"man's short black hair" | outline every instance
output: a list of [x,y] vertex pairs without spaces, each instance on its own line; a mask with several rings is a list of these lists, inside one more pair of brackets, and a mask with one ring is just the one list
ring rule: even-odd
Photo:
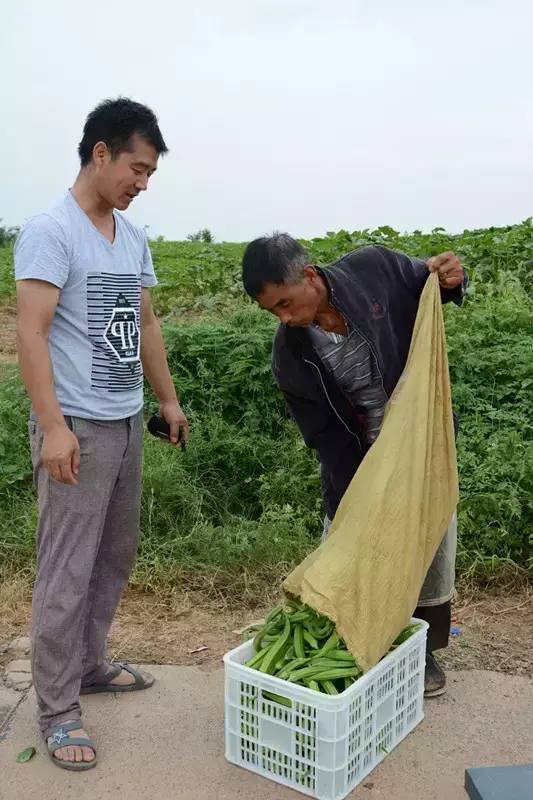
[[309,264],[308,253],[302,245],[288,234],[276,232],[271,236],[258,238],[248,244],[244,253],[242,264],[242,278],[245,290],[252,298],[256,298],[263,290],[266,285],[270,283],[278,285],[285,283],[297,283],[304,277],[304,267]]
[[136,134],[143,138],[153,146],[159,155],[169,152],[158,125],[157,118],[152,110],[146,106],[127,98],[121,98],[115,99],[107,99],[101,102],[88,116],[84,126],[82,139],[78,147],[78,152],[82,167],[86,166],[91,162],[93,149],[97,142],[101,141],[105,143],[112,154],[113,159],[121,153],[128,150],[132,136]]

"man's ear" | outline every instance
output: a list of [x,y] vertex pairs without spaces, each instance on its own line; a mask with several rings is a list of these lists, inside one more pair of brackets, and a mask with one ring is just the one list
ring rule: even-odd
[[105,142],[99,141],[94,145],[92,153],[93,161],[96,165],[101,166],[107,161],[105,160],[110,160],[110,155],[109,150]]
[[310,265],[306,265],[304,268],[304,277],[311,282],[314,282],[318,275],[317,271],[314,266]]

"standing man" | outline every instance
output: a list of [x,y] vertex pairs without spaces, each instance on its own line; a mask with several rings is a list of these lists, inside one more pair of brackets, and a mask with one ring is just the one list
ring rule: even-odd
[[150,688],[154,678],[130,666],[105,660],[106,636],[135,559],[139,532],[143,422],[143,370],[160,402],[160,414],[170,426],[172,444],[188,434],[188,423],[180,407],[167,363],[160,327],[152,309],[149,289],[157,283],[145,233],[115,210],[125,211],[147,184],[167,149],[153,112],[144,105],[123,98],[101,102],[88,116],[78,150],[82,166],[74,184],[55,208],[30,220],[19,236],[15,250],[18,309],[17,333],[20,370],[32,403],[29,427],[34,475],[39,497],[37,573],[33,597],[32,666],[41,730],[54,764],[72,770],[88,769],[96,765],[96,749],[81,725],[79,694],[105,691],[122,692]]
[[[264,309],[276,315],[281,323],[275,337],[273,351],[273,373],[307,445],[316,450],[320,461],[322,490],[326,514],[324,536],[341,500],[365,454],[379,435],[387,402],[405,366],[421,293],[430,271],[438,272],[443,302],[454,301],[460,306],[465,288],[465,274],[454,253],[444,253],[426,262],[380,246],[365,247],[347,254],[326,269],[311,264],[304,248],[286,233],[254,240],[247,246],[243,259],[243,280],[246,291]],[[445,690],[445,674],[434,657],[433,651],[447,646],[454,586],[457,530],[455,514],[428,573],[415,614],[429,623],[425,681],[425,696],[441,695]]]

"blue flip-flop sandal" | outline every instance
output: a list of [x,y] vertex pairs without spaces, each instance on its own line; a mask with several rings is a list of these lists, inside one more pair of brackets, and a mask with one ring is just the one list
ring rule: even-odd
[[128,672],[135,678],[134,683],[123,685],[119,685],[109,682],[92,684],[80,687],[80,695],[107,692],[120,693],[137,691],[150,688],[155,683],[155,678],[147,673],[143,674],[140,670],[136,669],[130,664],[126,662],[112,662],[112,665],[115,669],[115,674],[111,675],[111,680],[118,676],[123,669]]
[[[92,768],[97,764],[96,753],[96,748],[94,742],[88,737],[72,737],[69,732],[75,730],[82,728],[81,720],[77,720],[53,726],[50,734],[46,739],[46,745],[49,757],[55,765],[63,769],[74,771],[84,771]],[[92,761],[73,761],[56,758],[54,754],[57,750],[69,746],[79,746],[88,747],[93,750],[95,757]]]

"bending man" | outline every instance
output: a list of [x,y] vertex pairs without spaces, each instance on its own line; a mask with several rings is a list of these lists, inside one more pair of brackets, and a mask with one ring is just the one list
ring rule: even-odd
[[[379,435],[387,402],[405,366],[421,293],[430,271],[438,271],[443,302],[453,301],[460,306],[465,288],[465,274],[454,253],[444,253],[425,262],[381,246],[368,246],[349,253],[327,268],[311,265],[307,252],[296,240],[285,233],[254,240],[248,246],[243,257],[243,280],[246,291],[261,307],[277,316],[280,322],[273,346],[273,374],[307,445],[316,450],[320,461],[322,490],[325,509],[324,536],[343,496],[368,449]],[[452,597],[454,589],[457,528],[455,514],[428,573],[415,614],[429,623],[425,684],[426,696],[437,696],[445,691],[445,675],[432,652],[448,645]]]

